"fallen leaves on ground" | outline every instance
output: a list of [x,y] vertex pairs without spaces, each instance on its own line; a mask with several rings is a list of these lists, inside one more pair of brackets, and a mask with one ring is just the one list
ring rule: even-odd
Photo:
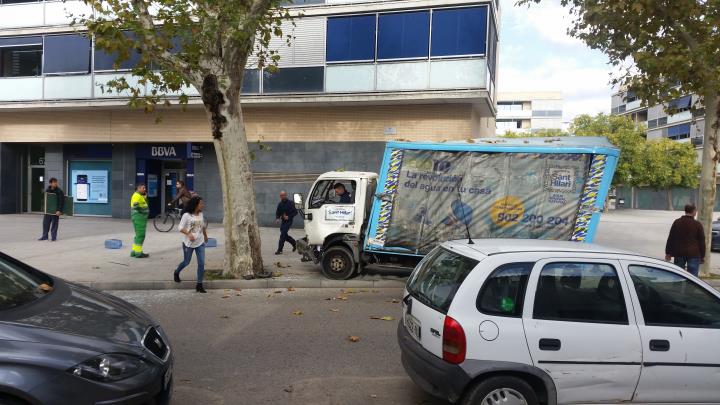
[[296,289],[292,287],[288,287],[287,290],[287,291],[292,292],[296,291]]
[[395,320],[395,318],[391,316],[370,316],[370,319],[377,320],[387,321],[391,321]]
[[293,311],[292,314],[298,316],[302,316],[303,314],[303,312],[299,310],[295,310],[297,311]]
[[371,394],[370,397],[374,399],[378,398],[378,396],[374,394]]
[[224,319],[228,319],[230,317],[227,315],[221,315],[220,318]]
[[275,262],[275,266],[279,268],[287,268],[291,267],[291,265],[282,263],[283,262]]
[[291,393],[295,390],[294,389],[292,385],[291,386],[285,387],[284,390],[286,392]]
[[239,292],[240,292],[243,290],[239,288],[234,288],[234,291]]
[[331,308],[330,311],[331,312],[339,312],[340,310],[335,308]]
[[358,336],[354,336],[352,335],[348,337],[348,340],[351,342],[358,342],[360,341],[360,337]]
[[282,290],[275,290],[274,292],[275,294],[279,294],[282,293]]
[[228,298],[231,296],[227,295],[224,295],[220,298]]
[[391,299],[393,300],[388,300],[384,302],[391,303],[400,303],[400,300],[396,299]]
[[338,300],[347,301],[349,297],[341,295],[339,296],[327,298],[325,300],[331,301],[336,300]]

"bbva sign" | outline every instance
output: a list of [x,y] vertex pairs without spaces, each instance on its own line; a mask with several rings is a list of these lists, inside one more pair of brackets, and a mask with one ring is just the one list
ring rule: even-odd
[[152,146],[151,149],[151,157],[178,157],[174,146]]

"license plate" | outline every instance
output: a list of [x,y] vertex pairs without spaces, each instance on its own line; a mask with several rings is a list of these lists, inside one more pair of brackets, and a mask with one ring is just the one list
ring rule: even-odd
[[409,333],[419,342],[421,341],[421,324],[419,320],[410,314],[406,312],[404,319],[405,326]]
[[167,390],[170,382],[172,378],[173,370],[171,365],[166,372],[163,378],[163,390]]

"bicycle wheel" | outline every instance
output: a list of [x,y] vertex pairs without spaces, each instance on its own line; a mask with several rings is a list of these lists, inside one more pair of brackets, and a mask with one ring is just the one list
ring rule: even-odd
[[171,231],[174,226],[175,220],[171,214],[165,213],[166,214],[156,216],[153,220],[153,224],[156,230],[162,232],[167,232]]

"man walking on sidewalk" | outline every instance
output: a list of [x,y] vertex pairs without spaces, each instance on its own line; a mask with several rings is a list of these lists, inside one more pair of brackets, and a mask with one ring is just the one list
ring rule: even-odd
[[706,251],[705,238],[703,226],[700,222],[695,220],[697,211],[695,205],[689,204],[685,206],[685,214],[680,218],[674,221],[669,234],[666,245],[666,262],[674,258],[674,263],[694,275],[698,277],[700,264],[704,262]]
[[296,242],[288,233],[292,226],[293,220],[297,213],[294,203],[287,198],[287,193],[284,191],[280,191],[280,201],[278,204],[276,211],[276,223],[280,223],[280,237],[278,245],[278,250],[274,253],[278,255],[282,254],[283,248],[286,241],[292,245],[292,250],[296,251]]
[[149,255],[143,252],[143,245],[145,237],[149,212],[149,209],[146,197],[147,190],[145,184],[138,184],[133,195],[132,195],[130,204],[131,208],[131,220],[133,224],[135,233],[134,241],[132,246],[131,257],[140,258],[147,258]]
[[46,213],[44,214],[43,223],[43,232],[40,241],[48,240],[48,233],[50,233],[51,241],[56,241],[60,217],[62,214],[64,207],[64,201],[65,199],[64,192],[59,188],[57,179],[53,177],[49,181],[49,186],[45,192],[55,194],[56,198],[56,211],[54,214]]

